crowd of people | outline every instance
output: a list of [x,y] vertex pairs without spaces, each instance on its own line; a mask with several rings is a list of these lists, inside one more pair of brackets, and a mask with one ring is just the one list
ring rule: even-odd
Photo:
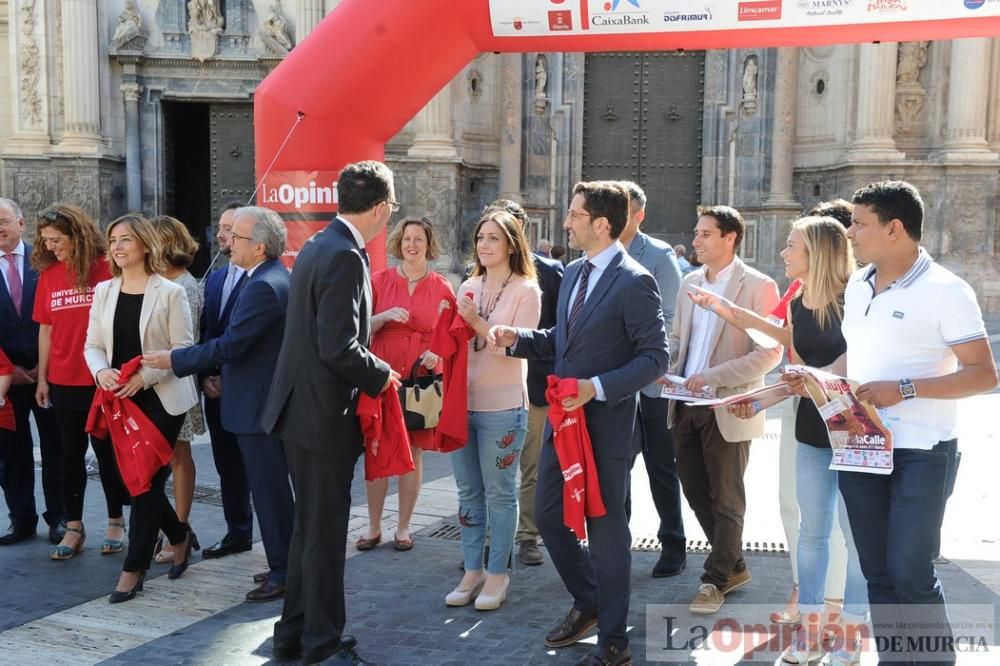
[[[403,427],[396,450],[412,471],[399,475],[399,516],[391,547],[404,553],[416,547],[410,521],[420,497],[423,452],[447,452],[454,470],[464,573],[443,602],[493,612],[507,601],[513,557],[532,567],[550,558],[573,600],[569,611],[543,638],[547,648],[571,646],[597,628],[597,645],[581,664],[631,665],[629,641],[631,470],[641,453],[659,520],[661,553],[651,575],[675,577],[688,565],[681,502],[686,499],[712,546],[688,609],[710,615],[753,579],[742,553],[746,471],[752,440],[763,435],[765,412],[751,400],[716,410],[663,397],[662,384],[682,378],[684,388],[728,397],[758,387],[783,358],[861,381],[856,397],[878,409],[893,436],[893,473],[830,471],[833,448],[822,416],[797,375],[782,376],[799,395],[783,425],[779,461],[779,510],[792,554],[788,602],[770,621],[799,627],[781,660],[801,665],[822,657],[835,666],[858,663],[864,624],[872,619],[876,637],[937,637],[940,643],[879,641],[885,661],[949,660],[947,608],[935,570],[944,506],[958,471],[955,400],[995,388],[997,376],[978,303],[970,286],[939,265],[920,246],[924,207],[917,189],[901,180],[873,183],[845,199],[821,203],[793,222],[782,257],[791,285],[781,298],[776,282],[739,259],[745,224],[739,211],[720,204],[698,208],[691,256],[642,232],[647,197],[635,182],[581,182],[574,187],[563,227],[580,258],[564,265],[548,240],[531,252],[524,208],[506,199],[488,205],[475,225],[473,261],[459,289],[430,267],[441,251],[432,219],[402,218],[387,236],[391,267],[372,273],[366,248],[397,211],[392,172],[378,161],[345,166],[339,178],[337,218],[305,244],[290,274],[281,263],[287,237],[282,219],[269,209],[231,204],[220,217],[217,239],[229,262],[198,281],[187,271],[198,247],[180,220],[128,214],[101,228],[81,208],[57,203],[38,214],[33,245],[22,238],[26,223],[16,202],[0,198],[0,463],[11,525],[0,546],[34,537],[38,521],[29,417],[35,417],[42,460],[42,486],[53,561],[71,559],[85,548],[83,510],[88,446],[97,456],[108,516],[101,554],[126,553],[111,603],[133,600],[153,563],[170,564],[169,579],[182,576],[200,545],[189,521],[195,478],[190,442],[208,428],[228,530],[203,556],[221,557],[249,550],[253,539],[252,497],[268,563],[245,598],[253,603],[285,598],[272,643],[275,658],[357,660],[356,640],[345,632],[344,567],[353,476],[366,442],[356,412],[361,394],[390,401],[422,375],[442,380],[445,393],[432,427]],[[159,457],[137,472],[117,453],[120,442],[93,423],[100,406],[127,402],[148,421],[145,442]],[[366,479],[369,525],[353,546],[367,552],[380,545],[388,478]],[[552,405],[584,422],[589,449],[577,459],[546,418]],[[574,380],[572,393],[555,395],[551,377]],[[574,528],[585,519],[586,545]],[[174,502],[164,491],[172,474]]]

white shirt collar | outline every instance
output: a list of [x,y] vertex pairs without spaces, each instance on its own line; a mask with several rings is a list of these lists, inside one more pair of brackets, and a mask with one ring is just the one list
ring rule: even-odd
[[620,242],[616,240],[613,243],[592,258],[587,259],[594,266],[593,270],[602,271],[608,266],[614,257],[619,251],[624,252],[624,248]]
[[353,236],[360,249],[364,249],[366,244],[363,237],[356,227],[346,219],[339,215],[335,217],[345,224]]
[[[736,260],[735,255],[731,262],[724,268],[719,270],[713,283],[716,283],[720,281],[728,281],[735,268]],[[702,269],[704,274],[707,269],[707,267]],[[707,283],[707,274],[705,277]]]
[[[8,254],[20,255],[23,260],[25,253],[25,244],[22,238],[14,249],[12,253]],[[5,256],[9,253],[0,253],[0,256]]]
[[266,259],[265,259],[249,269],[246,270],[248,280],[258,268],[264,263],[265,263]]

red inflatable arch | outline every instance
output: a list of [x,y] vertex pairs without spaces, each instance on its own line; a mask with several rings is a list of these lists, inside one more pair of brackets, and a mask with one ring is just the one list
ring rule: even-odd
[[[844,0],[843,4],[881,15],[880,22],[838,23],[838,17],[826,17],[819,26],[784,25],[781,0],[732,0],[724,5],[739,6],[740,21],[756,16],[777,20],[751,20],[729,29],[672,31],[597,34],[584,19],[589,13],[663,5],[663,0],[391,0],[345,0],[313,30],[255,90],[256,167],[259,180],[267,173],[256,198],[259,204],[284,212],[289,226],[290,263],[301,243],[329,218],[335,207],[332,194],[337,171],[347,162],[384,158],[384,144],[479,52],[590,51],[622,51],[802,46],[873,41],[933,40],[1000,35],[1000,5],[984,0],[954,0],[937,3],[948,9],[917,10],[918,0]],[[573,13],[573,25],[541,26],[551,33],[539,34],[538,22],[522,36],[494,27],[504,23],[497,15],[509,7],[527,7],[536,14]],[[371,253],[375,267],[385,266],[384,243],[374,243]],[[798,0],[784,0],[786,18],[811,3]],[[916,11],[932,11],[945,18],[910,20]],[[505,25],[521,30],[524,19],[512,15]]]

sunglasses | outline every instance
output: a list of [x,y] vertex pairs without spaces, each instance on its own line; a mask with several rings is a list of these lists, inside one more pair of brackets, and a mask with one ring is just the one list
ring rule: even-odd
[[37,219],[46,221],[54,223],[62,217],[57,211],[53,210],[37,213]]

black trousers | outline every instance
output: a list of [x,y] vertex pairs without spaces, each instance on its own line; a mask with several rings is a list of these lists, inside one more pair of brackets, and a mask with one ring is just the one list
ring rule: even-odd
[[221,399],[204,397],[206,420],[210,434],[212,451],[216,469],[219,475],[222,505],[227,528],[227,534],[233,541],[250,543],[253,537],[253,517],[250,500],[250,488],[246,470],[237,437],[223,428],[221,421]]
[[601,494],[607,513],[604,517],[586,519],[589,550],[582,548],[574,532],[564,525],[563,496],[564,480],[552,440],[543,442],[536,491],[536,521],[551,558],[561,578],[574,600],[574,608],[586,612],[598,609],[598,643],[622,649],[628,645],[626,626],[630,600],[631,554],[631,536],[625,511],[625,503],[630,481],[631,458],[595,457]]
[[[59,430],[62,450],[62,472],[66,521],[81,521],[87,480],[85,461],[88,439],[85,429],[88,414],[96,386],[66,386],[50,384],[50,398]],[[128,494],[120,478],[110,441],[89,436],[89,442],[97,458],[100,470],[100,479],[104,491],[108,518],[120,518],[123,514],[123,506],[128,503]]]
[[[165,483],[170,471],[169,465],[165,465],[152,477],[150,489],[146,492],[132,497],[129,525],[130,537],[122,571],[139,572],[149,569],[158,535],[161,528],[171,544],[181,543],[186,538],[188,529],[186,525],[180,522],[165,493]],[[134,396],[133,400],[160,431],[168,443],[173,447],[186,415],[170,415],[164,409],[153,388],[149,388]]]
[[33,413],[38,431],[42,462],[42,483],[45,500],[44,520],[49,526],[54,525],[63,519],[64,509],[62,479],[62,463],[59,430],[52,410],[39,407],[34,397],[36,384],[11,386],[7,396],[11,402],[15,414],[16,430],[8,435],[0,436],[0,461],[3,471],[0,475],[0,486],[3,490],[12,525],[34,529],[37,525],[38,518],[34,494],[35,479],[32,436],[29,419]]
[[346,622],[344,594],[344,567],[352,484],[357,457],[336,457],[315,452],[286,441],[284,447],[295,495],[295,515],[288,562],[287,587],[281,619],[274,625],[274,643],[301,644],[304,663],[320,662],[332,655],[337,648]]

